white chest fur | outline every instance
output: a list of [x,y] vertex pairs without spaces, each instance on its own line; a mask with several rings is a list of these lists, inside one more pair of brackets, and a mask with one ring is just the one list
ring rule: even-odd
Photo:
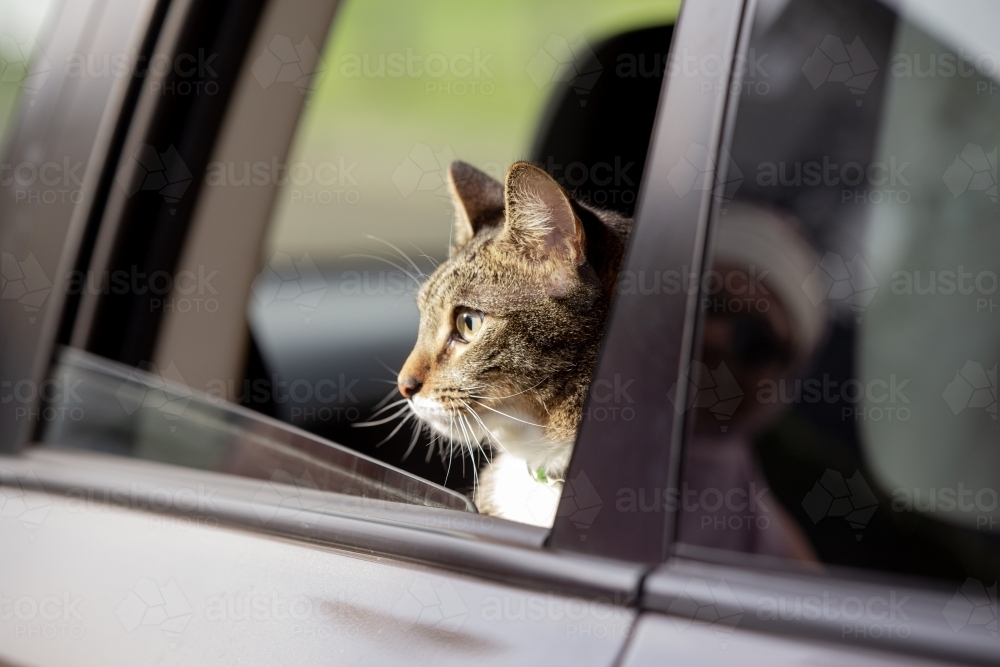
[[511,454],[502,453],[494,457],[492,465],[484,469],[480,477],[480,483],[475,499],[477,507],[485,513],[514,521],[547,527],[551,526],[554,520],[563,485],[559,482],[542,483],[533,477],[525,461]]

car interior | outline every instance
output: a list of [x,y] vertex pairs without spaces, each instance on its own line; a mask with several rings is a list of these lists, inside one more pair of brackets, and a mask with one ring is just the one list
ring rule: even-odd
[[[995,38],[969,29],[977,9],[945,11],[924,0],[709,0],[699,9],[675,0],[479,3],[337,0],[86,1],[46,24],[54,0],[15,17],[33,38],[0,39],[0,158],[30,162],[59,149],[97,165],[70,199],[54,206],[0,187],[0,246],[4,250],[0,335],[0,373],[44,379],[37,395],[0,404],[0,487],[68,495],[135,474],[142,495],[156,492],[159,476],[209,483],[216,472],[239,480],[220,494],[223,522],[309,545],[301,586],[320,573],[321,554],[345,547],[359,588],[396,554],[404,569],[441,565],[466,584],[478,577],[572,597],[593,579],[600,603],[699,621],[712,635],[680,628],[671,649],[694,660],[702,638],[727,657],[734,626],[761,628],[767,596],[873,588],[914,595],[927,636],[847,637],[847,622],[787,617],[775,636],[877,644],[882,659],[950,656],[975,625],[964,659],[996,665],[996,580],[1000,567],[996,375],[1000,321],[997,299],[997,147],[1000,137]],[[516,160],[538,164],[578,201],[639,220],[629,246],[594,377],[614,387],[613,406],[590,395],[553,526],[522,525],[478,513],[472,494],[491,450],[457,455],[402,405],[396,379],[418,336],[417,290],[448,256],[456,212],[446,170],[461,159],[499,180]],[[190,69],[147,67],[140,76],[91,75],[97,84],[36,63],[73,57],[54,48],[14,78],[12,63],[75,26],[82,51],[107,52],[119,32],[141,36],[127,46],[142,64],[159,53],[197,54]],[[445,621],[419,618],[421,657],[460,644]],[[498,651],[483,623],[452,658]],[[438,582],[416,606],[446,615],[450,592]],[[685,25],[714,25],[713,11],[729,18],[716,34],[681,39]],[[184,561],[175,543],[152,559]],[[62,82],[56,94],[37,76],[48,72]],[[31,465],[56,471],[38,482]],[[627,664],[653,665],[661,651]],[[622,477],[655,468],[633,484]],[[66,120],[36,111],[57,108]]]

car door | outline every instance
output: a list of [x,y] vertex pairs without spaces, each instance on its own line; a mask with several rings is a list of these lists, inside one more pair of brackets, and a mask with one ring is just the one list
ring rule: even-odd
[[[696,405],[719,424],[737,413],[710,409],[733,398],[714,374],[706,387],[691,369],[709,313],[701,279],[685,282],[683,276],[708,274],[720,205],[740,190],[726,156],[736,120],[730,65],[748,50],[755,8],[722,2],[686,5],[675,38],[669,93],[660,108],[638,208],[637,236],[622,285],[595,384],[606,391],[592,396],[555,527],[551,533],[461,511],[461,497],[257,415],[206,398],[207,393],[178,383],[166,360],[197,360],[179,372],[187,382],[202,364],[219,363],[204,379],[235,378],[224,369],[240,356],[210,342],[234,343],[225,322],[240,321],[255,268],[252,261],[230,266],[223,276],[242,293],[230,318],[184,318],[177,304],[164,315],[179,337],[198,331],[208,355],[181,355],[179,346],[140,370],[143,354],[114,363],[92,353],[109,338],[89,343],[95,325],[113,333],[129,318],[102,320],[104,312],[149,312],[151,297],[116,306],[101,305],[99,289],[60,339],[81,349],[42,350],[50,380],[47,420],[35,433],[47,446],[4,458],[4,499],[10,539],[5,550],[6,660],[59,663],[88,651],[98,661],[174,660],[178,662],[341,656],[359,662],[478,660],[612,664],[625,647],[625,664],[750,661],[903,661],[902,652],[955,661],[990,662],[989,589],[916,581],[881,587],[858,583],[856,573],[781,575],[797,565],[763,559],[731,544],[719,551],[679,532],[684,510],[663,501],[687,482],[681,445],[690,445],[695,424],[685,393],[715,388],[715,400]],[[180,266],[192,273],[223,244],[262,234],[277,183],[245,190],[207,189],[188,205],[192,220]],[[234,88],[235,109],[268,108],[268,114],[223,126],[214,150],[229,162],[257,161],[282,148],[278,118],[297,117],[302,98],[283,94],[261,65],[248,74],[246,59]],[[262,14],[281,28],[259,29],[248,50],[257,64],[279,30],[288,37],[293,14],[307,26],[323,20],[302,5]],[[784,612],[807,599],[847,601],[868,611],[850,623]],[[130,196],[123,187],[114,221],[130,206],[180,210],[175,191],[141,187]],[[146,124],[139,126],[122,158],[127,179],[139,177]],[[353,496],[329,492],[346,489],[344,470],[355,470]],[[83,387],[83,404],[73,404],[80,392],[51,394],[59,386]],[[577,106],[594,87],[569,86]],[[885,622],[895,601],[909,617]],[[95,442],[130,459],[94,454]],[[146,84],[147,99],[167,86]],[[116,232],[105,232],[109,258]],[[247,137],[278,142],[254,147]],[[732,521],[723,511],[708,523]],[[284,92],[299,94],[292,76]],[[141,334],[142,316],[128,325]],[[705,507],[694,507],[700,527]],[[250,229],[232,223],[242,215]]]
[[[78,14],[53,13],[55,25],[99,31],[111,23],[116,41],[48,57],[60,65],[74,54],[86,65],[74,95],[55,92],[46,116],[25,111],[11,146],[26,153],[43,137],[67,155],[72,142],[92,141],[77,151],[92,189],[62,208],[21,211],[8,201],[3,221],[5,249],[36,259],[51,288],[40,304],[4,299],[3,376],[7,379],[1,467],[4,524],[0,597],[3,660],[16,664],[337,660],[367,664],[456,662],[612,664],[623,649],[634,618],[644,563],[548,548],[549,531],[477,515],[465,496],[374,459],[378,450],[342,447],[261,413],[280,403],[276,376],[267,401],[239,401],[239,386],[252,377],[254,346],[246,310],[260,273],[259,249],[276,197],[295,195],[280,176],[245,190],[209,181],[213,166],[285,162],[304,101],[336,4],[281,1],[269,3],[161,3],[147,7],[146,22],[119,26],[123,14],[104,4]],[[577,56],[589,57],[585,38],[541,35],[515,73],[539,115],[557,83],[577,97],[575,77],[559,82],[552,74]],[[92,126],[67,101],[114,90],[121,96],[96,107]],[[637,24],[670,25],[673,13],[668,5]],[[101,69],[106,56],[110,65],[129,55],[149,68]],[[350,382],[328,373],[337,396],[353,396]],[[583,521],[596,506],[578,486]],[[448,225],[435,192],[427,192],[436,216]],[[427,76],[403,83],[420,86],[443,83]],[[463,79],[465,58],[457,58],[455,77]],[[517,124],[526,148],[532,131]],[[627,173],[634,194],[639,168]],[[389,172],[382,176],[405,199]],[[209,381],[224,379],[221,394]]]

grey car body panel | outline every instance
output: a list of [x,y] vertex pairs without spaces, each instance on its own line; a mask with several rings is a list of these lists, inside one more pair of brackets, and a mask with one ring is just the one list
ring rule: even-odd
[[658,568],[644,580],[643,607],[693,622],[713,613],[720,624],[716,631],[751,630],[839,644],[842,650],[867,648],[971,664],[1000,664],[1000,640],[985,628],[962,623],[957,583],[942,582],[936,585],[883,575],[860,580],[858,571],[803,569],[792,572],[786,563],[761,558],[761,565],[770,565],[780,572],[677,559]]
[[557,553],[537,548],[542,531],[502,520],[458,511],[388,502],[329,493],[276,483],[147,462],[126,460],[88,453],[34,450],[20,456],[0,458],[3,485],[19,494],[32,489],[65,495],[81,503],[126,508],[185,517],[197,522],[207,520],[261,532],[274,533],[353,550],[424,563],[544,590],[609,598],[621,604],[635,605],[643,566],[592,557]]
[[356,551],[344,551],[193,520],[80,502],[70,497],[26,491],[27,505],[46,508],[45,516],[30,527],[10,531],[0,552],[0,588],[5,599],[34,601],[46,613],[31,613],[25,601],[17,623],[0,623],[0,656],[14,664],[136,665],[141,664],[256,664],[469,665],[611,665],[636,614],[604,597],[574,598],[497,583]]
[[849,648],[828,643],[773,636],[732,627],[728,625],[655,614],[643,614],[634,627],[631,643],[620,663],[621,667],[664,667],[676,665],[686,667],[726,667],[737,664],[747,667],[801,667],[816,665],[827,667],[929,667],[954,663],[910,657],[864,649]]

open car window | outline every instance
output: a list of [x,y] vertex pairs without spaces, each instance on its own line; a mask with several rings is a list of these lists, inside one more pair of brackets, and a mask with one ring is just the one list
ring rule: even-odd
[[[527,159],[542,167],[580,200],[628,216],[633,212],[662,81],[677,2],[607,2],[522,4],[484,3],[460,9],[450,3],[345,2],[339,10],[292,152],[282,173],[274,174],[271,164],[260,169],[284,179],[246,311],[253,343],[245,388],[259,382],[262,392],[239,390],[232,400],[469,495],[498,447],[486,434],[476,446],[462,434],[477,424],[473,415],[465,425],[456,419],[450,436],[418,423],[396,392],[397,375],[417,340],[419,317],[415,293],[449,254],[456,212],[446,170],[455,159],[465,161],[501,182],[513,162]],[[215,173],[226,187],[242,187],[256,177],[237,164],[237,183],[231,173]],[[333,391],[319,392],[320,384],[333,382]],[[512,382],[537,372],[527,367]],[[581,345],[570,333],[564,345]]]
[[[47,397],[36,436],[49,446],[82,448],[271,479],[289,448],[308,452],[291,477],[305,471],[324,489],[466,509],[491,456],[504,449],[484,433],[472,438],[477,416],[467,415],[444,434],[417,423],[395,395],[397,375],[418,337],[417,290],[449,255],[456,213],[446,171],[460,159],[501,182],[511,164],[525,159],[547,171],[576,201],[626,217],[633,215],[679,2],[550,2],[540,14],[538,6],[497,3],[459,9],[450,3],[345,2],[339,5],[325,45],[314,23],[304,33],[272,34],[270,8],[252,37],[205,32],[194,15],[178,36],[180,47],[229,50],[217,97],[204,92],[182,97],[170,77],[145,83],[138,106],[146,112],[126,143],[99,229],[89,237],[90,270],[72,272],[74,288],[54,370],[83,380],[94,409],[58,414],[59,398]],[[517,513],[527,523],[551,525],[551,516],[535,515],[532,494],[540,491],[554,513],[563,481],[523,462],[513,469],[534,484]],[[524,377],[543,375],[555,349],[507,373],[512,396],[536,387]],[[261,248],[256,242],[262,226],[236,227],[250,200],[274,209]],[[276,115],[266,154],[242,131],[270,113]],[[602,328],[594,325],[585,344],[571,331],[562,334],[562,348],[596,355]],[[249,21],[253,12],[232,5],[211,14],[214,27]],[[295,127],[288,110],[305,101],[288,157],[277,148]],[[568,432],[561,442],[567,464],[576,434]],[[281,442],[263,443],[234,422]],[[340,474],[344,468],[369,471],[352,481]],[[278,421],[310,432],[308,437],[290,427],[282,436]],[[224,110],[223,92],[240,108]],[[246,47],[242,68],[231,54]],[[502,413],[485,406],[479,419]],[[283,121],[269,105],[283,103]],[[511,421],[538,426],[515,414]],[[202,139],[218,141],[212,151]]]

